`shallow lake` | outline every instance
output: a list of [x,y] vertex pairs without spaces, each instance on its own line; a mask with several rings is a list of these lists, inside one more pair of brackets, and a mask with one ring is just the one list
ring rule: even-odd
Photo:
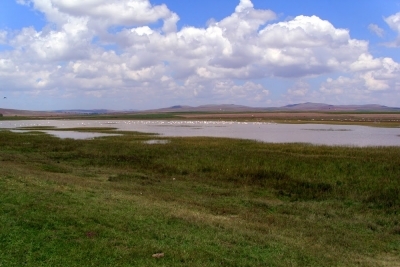
[[[59,128],[92,127],[109,127],[116,128],[122,131],[135,131],[153,133],[157,133],[163,136],[170,137],[182,137],[197,136],[220,137],[248,139],[274,143],[291,143],[296,142],[329,145],[354,146],[400,146],[400,128],[383,128],[349,125],[298,124],[280,124],[244,122],[214,121],[144,121],[114,120],[110,121],[100,120],[31,120],[27,121],[0,121],[0,128],[11,129],[22,127],[47,126],[54,126]],[[43,131],[62,138],[77,138],[76,132],[71,132]],[[98,136],[91,133],[79,133],[79,138],[92,138]]]

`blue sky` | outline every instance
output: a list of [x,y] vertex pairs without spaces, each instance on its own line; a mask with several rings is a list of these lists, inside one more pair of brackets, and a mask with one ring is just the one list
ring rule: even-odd
[[114,110],[160,108],[174,105],[233,104],[263,107],[305,102],[322,102],[332,104],[380,104],[400,107],[400,0],[355,0],[351,1],[305,0],[301,1],[229,0],[212,1],[144,0],[95,0],[88,2],[76,0],[2,0],[0,4],[0,76],[1,108],[29,109],[36,110],[108,108]]

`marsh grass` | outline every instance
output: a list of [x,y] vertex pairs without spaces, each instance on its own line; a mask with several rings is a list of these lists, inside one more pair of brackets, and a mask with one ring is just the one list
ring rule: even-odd
[[23,127],[17,127],[16,130],[48,130],[59,129],[54,126],[27,126]]
[[[144,144],[145,140],[164,139],[157,136],[125,131],[123,136],[102,137],[91,140],[59,139],[45,134],[31,135],[0,131],[0,138],[0,265],[5,266],[397,266],[400,261],[400,148],[393,147],[361,148],[318,146],[299,144],[268,144],[251,141],[216,138],[169,138],[167,144]],[[154,253],[165,253],[165,257],[158,259],[151,258]],[[106,129],[95,129],[103,131],[115,131]]]
[[54,126],[26,126],[24,127],[18,127],[14,129],[19,130],[29,130],[33,131],[48,130],[65,131],[69,131],[88,132],[95,132],[114,131],[118,129],[114,127],[86,127],[66,128],[58,128]]

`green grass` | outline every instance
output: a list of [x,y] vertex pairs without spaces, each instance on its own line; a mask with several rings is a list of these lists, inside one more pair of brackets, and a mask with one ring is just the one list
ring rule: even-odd
[[[0,131],[0,266],[399,266],[400,258],[400,148],[358,148],[317,146],[301,144],[267,144],[244,140],[205,138],[169,138],[168,144],[144,144],[144,140],[165,138],[132,132],[119,136],[97,138],[93,140],[60,139],[43,134],[33,135]],[[166,257],[155,259],[152,254],[164,252]]]

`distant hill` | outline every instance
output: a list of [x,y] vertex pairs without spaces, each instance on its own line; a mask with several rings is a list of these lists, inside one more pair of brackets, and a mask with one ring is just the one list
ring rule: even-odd
[[312,103],[308,102],[306,103],[302,103],[290,105],[289,105],[279,108],[285,110],[308,111],[383,111],[381,112],[388,111],[400,111],[400,108],[386,107],[388,106],[379,105],[375,104],[359,105],[330,105],[322,103]]
[[195,107],[184,105],[177,105],[165,108],[137,111],[139,110],[132,110],[118,111],[103,109],[94,109],[88,110],[82,109],[66,110],[44,111],[31,111],[25,110],[3,109],[0,108],[0,114],[4,116],[35,116],[40,117],[78,115],[114,114],[150,113],[185,112],[229,113],[246,112],[305,112],[309,111],[316,112],[400,112],[400,108],[390,107],[375,104],[361,105],[332,105],[321,103],[314,103],[308,102],[306,103],[301,103],[288,105],[280,107],[271,107],[267,108],[263,107],[250,107],[241,105],[229,104],[219,104],[203,105]]
[[258,111],[265,111],[270,109],[266,108],[257,108],[239,105],[229,104],[214,105],[210,104],[211,105],[203,105],[195,107],[189,106],[179,105],[166,108],[157,109],[151,110],[147,110],[144,112],[237,112]]
[[281,107],[272,107],[268,108],[258,107],[251,107],[239,105],[232,104],[210,105],[203,105],[195,107],[179,105],[166,108],[157,109],[153,110],[147,110],[144,112],[265,112],[294,111],[292,112],[301,111],[309,111],[338,112],[342,111],[344,112],[349,111],[360,112],[364,111],[377,112],[400,112],[400,108],[389,107],[381,105],[372,104],[364,105],[332,105],[321,103],[316,103],[306,102],[308,103],[303,103],[288,105]]

